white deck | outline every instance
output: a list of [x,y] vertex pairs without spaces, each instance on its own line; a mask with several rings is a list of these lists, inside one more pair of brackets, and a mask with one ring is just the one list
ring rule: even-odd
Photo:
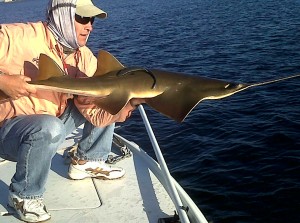
[[[65,162],[64,153],[64,149],[61,148],[53,159],[51,171],[46,188],[45,199],[44,201],[51,214],[52,218],[48,222],[62,223],[71,222],[81,222],[94,223],[98,222],[105,223],[128,223],[157,222],[158,218],[170,216],[174,215],[175,208],[172,202],[164,188],[147,166],[143,158],[137,153],[133,153],[133,156],[125,159],[116,164],[126,169],[126,174],[124,178],[112,181],[106,181],[94,179],[88,179],[76,181],[68,179],[67,174],[68,166]],[[5,213],[9,212],[7,206],[8,186],[15,169],[15,163],[3,160],[0,164],[0,222],[10,223],[21,222],[12,215],[2,216]],[[63,144],[62,148],[65,148],[73,145],[78,133],[76,133]]]

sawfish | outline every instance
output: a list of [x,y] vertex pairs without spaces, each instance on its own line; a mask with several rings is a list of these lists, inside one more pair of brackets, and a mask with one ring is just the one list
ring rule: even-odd
[[[117,114],[132,98],[140,98],[144,99],[145,103],[162,114],[178,122],[182,122],[188,115],[201,101],[211,99],[221,99],[242,91],[249,88],[281,81],[297,77],[300,77],[300,73],[295,75],[258,83],[238,83],[198,76],[155,69],[147,69],[136,67],[126,67],[107,51],[101,50],[98,55],[97,69],[95,73],[92,77],[84,78],[71,78],[67,75],[63,71],[56,62],[45,54],[41,54],[39,60],[39,72],[38,79],[28,82],[36,87],[36,89],[54,91],[84,96],[93,97],[93,103],[113,115]],[[9,97],[0,91],[0,101]]]

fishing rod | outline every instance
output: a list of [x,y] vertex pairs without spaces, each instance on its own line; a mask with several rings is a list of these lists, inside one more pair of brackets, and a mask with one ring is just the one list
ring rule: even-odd
[[155,152],[156,156],[157,159],[162,171],[163,177],[164,178],[167,185],[168,192],[172,199],[174,203],[181,222],[184,223],[190,223],[186,211],[186,207],[184,207],[180,198],[177,190],[174,184],[171,176],[163,156],[155,136],[150,124],[150,123],[144,109],[142,105],[139,105],[138,108],[146,128],[149,137]]

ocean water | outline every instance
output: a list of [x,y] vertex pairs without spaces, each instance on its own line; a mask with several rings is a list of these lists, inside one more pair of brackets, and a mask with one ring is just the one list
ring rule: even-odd
[[[201,102],[190,114],[183,123],[176,123],[145,106],[150,121],[171,173],[193,199],[210,222],[219,223],[300,223],[300,77],[283,82],[251,89],[221,100],[209,100]],[[170,1],[162,0],[95,0],[94,2],[107,11],[109,15],[106,20],[97,20],[88,45],[96,55],[99,49],[105,49],[117,57],[124,65],[157,68],[239,82],[257,82],[300,73],[300,0],[174,0]],[[34,21],[43,20],[47,0],[25,0],[12,3],[0,3],[0,23]],[[138,111],[136,111],[129,120],[119,126],[118,133],[139,144],[150,154],[155,156]]]

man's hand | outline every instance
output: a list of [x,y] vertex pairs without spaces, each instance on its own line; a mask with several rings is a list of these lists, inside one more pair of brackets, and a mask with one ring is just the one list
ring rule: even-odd
[[139,105],[146,102],[144,101],[146,100],[139,98],[133,98],[133,100],[132,98],[118,114],[119,116],[118,122],[123,122],[130,117],[132,113],[137,107]]
[[5,94],[9,96],[13,99],[17,99],[20,97],[24,96],[28,96],[32,93],[36,93],[36,90],[34,86],[27,83],[27,82],[31,81],[31,78],[21,75],[1,75],[0,78],[0,88]]

